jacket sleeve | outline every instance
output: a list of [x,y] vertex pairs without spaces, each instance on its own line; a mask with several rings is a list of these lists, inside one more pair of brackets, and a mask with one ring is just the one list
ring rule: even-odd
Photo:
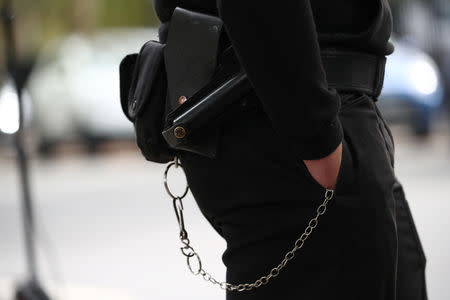
[[339,95],[334,89],[329,89],[321,59],[317,33],[309,0],[217,0],[217,9],[240,62],[274,128],[293,150],[299,159],[305,160],[322,158],[334,151],[342,140],[343,130],[337,115],[341,105]]

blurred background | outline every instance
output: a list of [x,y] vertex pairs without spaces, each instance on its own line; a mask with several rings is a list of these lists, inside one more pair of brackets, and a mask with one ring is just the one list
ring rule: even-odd
[[[179,251],[178,228],[170,199],[165,193],[162,176],[165,166],[146,162],[135,145],[132,125],[124,117],[120,108],[118,66],[123,56],[138,51],[147,40],[156,39],[159,24],[150,0],[11,0],[14,16],[14,34],[17,60],[16,73],[22,92],[26,152],[30,157],[30,188],[36,211],[34,240],[37,250],[38,273],[48,294],[54,299],[178,299],[182,296],[189,299],[225,299],[223,291],[190,274]],[[377,104],[390,125],[396,142],[396,172],[404,187],[427,258],[427,276],[429,300],[450,300],[450,288],[447,283],[450,273],[450,197],[447,188],[450,184],[450,0],[390,0],[395,23],[392,40],[397,50],[388,58],[384,89]],[[13,135],[17,131],[18,115],[17,95],[11,75],[7,75],[7,60],[6,27],[1,23],[0,40],[0,300],[12,300],[17,285],[25,281],[30,274],[27,268],[22,221],[20,178]],[[201,215],[190,193],[185,202],[185,214],[194,248],[199,249],[206,269],[222,280],[226,277],[221,257],[225,244]],[[184,182],[183,174],[173,174],[173,180],[182,190]]]

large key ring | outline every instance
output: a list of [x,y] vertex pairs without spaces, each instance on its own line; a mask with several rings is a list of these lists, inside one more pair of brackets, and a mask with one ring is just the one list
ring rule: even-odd
[[169,170],[174,164],[177,169],[180,166],[183,171],[184,175],[185,174],[184,170],[181,164],[179,163],[178,158],[179,157],[175,156],[174,161],[167,166],[165,171],[164,174],[164,185],[167,192],[173,199],[178,198],[182,199],[183,198],[187,195],[189,188],[188,184],[186,182],[186,188],[184,192],[181,196],[177,196],[172,193],[168,185],[167,180],[167,175]]

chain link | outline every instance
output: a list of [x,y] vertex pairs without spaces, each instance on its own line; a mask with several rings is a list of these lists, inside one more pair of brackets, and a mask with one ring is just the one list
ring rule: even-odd
[[[180,248],[182,253],[186,257],[188,268],[192,274],[202,276],[204,280],[216,285],[225,290],[242,292],[251,290],[267,284],[271,279],[277,277],[282,269],[286,266],[288,262],[294,258],[297,251],[303,247],[305,242],[313,231],[319,224],[319,217],[325,214],[329,201],[334,197],[334,190],[330,189],[325,189],[324,201],[317,207],[315,217],[311,219],[301,236],[296,240],[292,249],[285,254],[284,258],[279,265],[271,269],[269,273],[263,276],[251,283],[247,283],[233,284],[216,280],[212,275],[203,269],[200,257],[198,254],[190,244],[190,240],[188,238],[188,234],[184,227],[183,210],[182,200],[186,195],[189,188],[188,184],[185,191],[181,196],[177,196],[170,191],[167,182],[167,172],[173,164],[177,168],[182,166],[178,161],[178,157],[175,157],[174,161],[168,165],[164,174],[164,183],[167,193],[173,198],[173,204],[180,230],[180,240],[184,246]],[[192,260],[196,260],[198,267],[193,269]]]

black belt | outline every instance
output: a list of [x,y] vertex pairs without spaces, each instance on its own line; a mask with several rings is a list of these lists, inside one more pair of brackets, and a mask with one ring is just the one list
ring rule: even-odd
[[[366,53],[332,48],[321,51],[322,64],[326,75],[327,82],[329,87],[343,93],[365,93],[372,97],[373,101],[377,102],[383,86],[386,56],[377,56]],[[254,91],[251,92],[244,101],[245,106],[249,108],[256,107],[262,108],[260,101]]]
[[375,101],[380,94],[383,86],[386,56],[377,56],[366,53],[337,49],[327,49],[321,51],[322,62],[326,75],[328,86],[334,88],[339,91],[346,92],[363,92],[373,96]]

